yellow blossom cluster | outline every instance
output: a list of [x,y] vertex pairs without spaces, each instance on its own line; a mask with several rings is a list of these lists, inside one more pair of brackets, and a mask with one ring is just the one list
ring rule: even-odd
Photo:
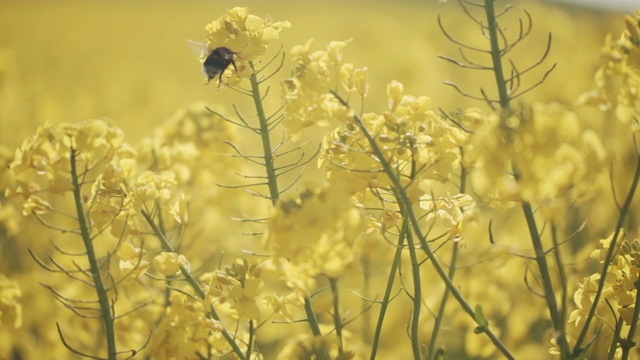
[[200,279],[207,285],[207,302],[215,304],[216,308],[225,309],[226,315],[236,320],[240,319],[242,321],[249,319],[257,320],[260,316],[260,310],[257,300],[264,285],[262,275],[261,264],[255,261],[250,261],[246,259],[238,259],[223,270],[203,274]]
[[235,144],[239,139],[234,127],[223,116],[208,109],[204,103],[196,103],[180,109],[164,124],[156,129],[154,136],[143,139],[141,145],[137,148],[136,163],[138,168],[147,169],[163,177],[169,176],[172,187],[164,190],[172,194],[161,207],[163,221],[167,230],[173,227],[190,225],[190,229],[205,232],[210,236],[224,236],[228,233],[235,234],[233,226],[220,213],[238,215],[247,204],[247,193],[224,191],[220,185],[236,184],[238,180],[238,173],[248,173],[238,158],[228,154],[234,149],[229,144]]
[[[190,359],[198,355],[202,358],[207,358],[211,356],[222,357],[230,352],[230,348],[221,334],[222,326],[220,322],[206,316],[206,310],[201,303],[181,293],[174,292],[170,295],[169,303],[161,320],[154,330],[153,335],[149,343],[147,354],[154,359],[167,360],[183,358]],[[247,339],[247,334],[243,332],[235,335],[239,338]]]
[[284,80],[282,84],[283,100],[286,107],[286,113],[284,124],[289,132],[289,136],[294,140],[298,138],[302,130],[313,125],[328,126],[331,118],[346,122],[351,120],[353,112],[337,104],[330,90],[336,89],[340,86],[348,92],[355,91],[362,97],[366,96],[368,87],[367,82],[367,68],[357,68],[352,64],[343,62],[343,50],[352,40],[330,42],[324,50],[312,51],[313,40],[309,39],[306,44],[294,46],[290,53],[294,63],[293,76]]
[[[583,129],[576,114],[562,105],[535,103],[520,113],[502,119],[496,114],[484,117],[484,123],[478,126],[472,142],[467,151],[474,169],[471,174],[474,190],[490,202],[526,201],[535,204],[540,204],[544,210],[545,218],[550,220],[558,217],[570,202],[590,197],[597,189],[593,187],[609,157],[597,133],[590,129]],[[477,123],[478,113],[470,110],[467,115],[469,120]]]
[[292,26],[288,21],[276,22],[250,14],[247,7],[236,7],[229,10],[226,14],[209,24],[205,27],[207,43],[207,49],[201,56],[202,62],[210,52],[219,47],[226,47],[238,54],[236,65],[238,71],[226,76],[230,85],[237,84],[241,79],[249,76],[253,72],[248,64],[265,54],[269,44],[279,39],[279,32]]
[[[633,16],[625,15],[625,21],[626,29],[618,39],[613,39],[610,33],[607,37],[603,49],[603,61],[595,76],[596,90],[585,94],[579,99],[579,103],[596,106],[602,110],[613,109],[617,118],[623,123],[633,125],[637,130],[638,126],[631,119],[637,119],[640,112],[640,94],[637,89],[640,88],[640,10]],[[612,88],[616,89],[612,93]]]
[[323,275],[332,278],[338,278],[344,275],[356,259],[354,244],[362,234],[365,224],[361,210],[356,208],[347,194],[333,187],[311,188],[294,197],[281,200],[268,224],[268,232],[265,237],[265,247],[273,253],[273,262],[282,273],[285,281],[290,288],[298,290],[303,294],[310,295],[317,286],[316,276]]
[[[459,149],[468,140],[465,132],[447,120],[432,112],[429,98],[422,96],[417,97],[404,94],[402,83],[394,81],[387,86],[389,110],[381,114],[369,113],[363,115],[361,119],[367,130],[373,135],[386,160],[390,162],[393,171],[403,182],[411,199],[416,202],[427,192],[432,181],[447,183],[460,167],[461,154]],[[324,137],[323,142],[324,151],[319,160],[320,166],[326,167],[330,181],[346,186],[345,190],[351,194],[371,189],[390,187],[389,179],[382,175],[383,168],[380,162],[372,152],[372,148],[362,131],[351,122],[340,126]],[[345,177],[350,180],[344,181]]]
[[69,177],[71,152],[82,165],[80,169],[85,176],[98,167],[105,166],[116,156],[119,151],[123,151],[125,147],[123,140],[125,135],[108,120],[102,119],[97,119],[76,124],[64,123],[54,127],[50,122],[40,127],[32,137],[25,140],[16,153],[11,166],[15,179],[6,192],[7,197],[19,195],[27,200],[25,206],[27,210],[46,212],[50,206],[47,202],[38,197],[38,193],[46,191],[56,194],[62,194],[72,190],[72,185]]
[[[603,314],[598,315],[607,318],[611,315],[622,318],[627,326],[631,325],[636,304],[640,274],[640,242],[636,239],[630,241],[625,239],[625,232],[621,229],[616,242],[616,248],[605,279],[604,286],[598,307]],[[595,294],[600,280],[600,274],[596,273],[584,278],[578,282],[574,297],[576,309],[571,312],[568,321],[577,326],[583,323],[586,316],[593,303]],[[601,264],[605,261],[615,234],[611,234],[608,238],[599,241],[599,248],[592,252],[591,257]],[[615,313],[610,313],[611,308]]]
[[[197,103],[185,107],[179,110],[164,124],[156,129],[156,133],[153,137],[145,138],[139,150],[138,161],[146,167],[155,171],[170,170],[174,173],[179,184],[201,187],[213,181],[227,180],[222,176],[227,173],[232,173],[237,165],[227,157],[221,155],[228,150],[227,142],[235,142],[238,138],[234,128],[220,116],[208,110],[205,103]],[[209,191],[216,191],[215,186]],[[216,179],[211,178],[215,175]]]

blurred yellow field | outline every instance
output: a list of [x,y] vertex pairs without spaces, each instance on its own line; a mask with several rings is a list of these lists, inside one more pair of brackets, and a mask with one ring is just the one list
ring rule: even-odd
[[[149,133],[152,127],[168,118],[180,107],[193,102],[226,102],[229,92],[217,92],[214,86],[204,86],[197,60],[185,39],[202,41],[204,26],[236,3],[228,2],[139,2],[132,4],[125,2],[102,4],[79,2],[31,2],[7,1],[0,4],[3,30],[0,39],[2,46],[2,143],[14,147],[38,125],[46,121],[72,121],[86,118],[109,117],[125,130],[128,139],[138,139]],[[455,55],[457,50],[437,28],[437,15],[441,13],[446,24],[461,36],[470,36],[472,27],[458,15],[454,4],[407,2],[396,4],[375,3],[364,6],[360,3],[287,2],[265,3],[260,1],[247,3],[253,13],[291,21],[293,28],[281,37],[284,51],[313,37],[319,45],[334,40],[354,39],[348,55],[354,63],[371,68],[371,96],[378,100],[382,98],[384,85],[393,79],[403,82],[413,93],[427,95],[437,104],[447,109],[463,106],[453,90],[442,85],[444,80],[461,82],[469,78],[465,73],[436,58],[437,54]],[[544,48],[540,41],[551,31],[555,36],[551,59],[559,63],[556,74],[542,92],[549,99],[558,98],[569,103],[580,93],[590,88],[592,80],[589,76],[577,77],[568,89],[560,74],[571,73],[575,74],[592,73],[598,60],[597,52],[606,33],[622,26],[610,16],[573,9],[574,17],[559,9],[532,4],[527,7],[535,19],[533,38],[517,56],[539,55]],[[569,61],[558,61],[566,57]]]
[[[636,359],[637,283],[640,274],[636,186],[640,177],[636,136],[640,117],[640,27],[637,16],[520,1],[498,18],[497,34],[491,35],[483,6],[467,5],[477,24],[457,1],[237,2],[154,2],[0,2],[0,161],[0,265],[0,359],[71,359],[87,357],[118,359],[573,359]],[[221,46],[234,58],[207,81],[200,62]],[[502,81],[490,57],[492,35],[502,49],[519,44],[502,56]],[[202,57],[188,40],[206,43]],[[495,8],[501,12],[507,4],[498,0]]]

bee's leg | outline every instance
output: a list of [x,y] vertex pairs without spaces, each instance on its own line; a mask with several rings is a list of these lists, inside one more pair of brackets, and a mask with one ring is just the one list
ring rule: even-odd
[[231,60],[231,63],[233,66],[236,72],[236,74],[238,74],[238,70],[236,66],[235,62],[232,58]]
[[218,80],[219,84],[218,89],[222,88],[223,83],[222,82],[222,76],[224,72],[223,70],[222,73],[221,71],[218,77]]

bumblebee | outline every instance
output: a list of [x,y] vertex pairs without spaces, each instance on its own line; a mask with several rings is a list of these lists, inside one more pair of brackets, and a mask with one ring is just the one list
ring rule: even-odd
[[233,57],[239,54],[226,47],[218,47],[211,51],[203,63],[203,70],[208,79],[207,83],[218,76],[219,85],[222,85],[222,73],[232,64],[236,72],[238,71]]
[[238,69],[235,62],[234,57],[239,56],[240,52],[235,52],[226,47],[218,47],[210,51],[209,50],[206,44],[188,39],[187,40],[191,45],[194,52],[201,56],[206,53],[208,54],[203,63],[202,71],[207,78],[207,84],[213,79],[218,78],[219,85],[222,86],[222,76],[225,70],[232,64],[237,74]]

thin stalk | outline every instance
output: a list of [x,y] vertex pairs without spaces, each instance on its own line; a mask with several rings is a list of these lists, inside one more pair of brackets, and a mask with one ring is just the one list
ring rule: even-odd
[[251,353],[253,345],[254,335],[255,330],[254,327],[253,320],[249,320],[249,340],[247,344],[247,350],[245,358],[247,359],[251,359]]
[[[461,294],[446,273],[427,242],[420,226],[419,221],[412,208],[412,203],[407,194],[400,180],[395,174],[394,170],[384,156],[384,154],[367,128],[360,118],[355,114],[353,118],[355,123],[366,138],[370,145],[374,154],[379,161],[385,173],[393,185],[394,189],[399,197],[406,206],[406,213],[412,228],[421,245],[422,249],[430,260],[439,276],[466,313],[471,317],[475,319],[475,315],[474,311]],[[508,359],[515,359],[508,350],[488,327],[484,327],[483,331],[489,338],[496,348]],[[347,102],[336,92],[332,90],[331,92],[343,106],[349,106]]]
[[78,222],[89,263],[92,277],[98,298],[99,305],[104,327],[107,344],[107,359],[112,360],[116,360],[117,355],[114,328],[114,321],[107,292],[102,279],[99,266],[96,257],[92,242],[86,217],[83,209],[81,193],[81,185],[79,182],[76,160],[76,150],[72,149],[70,155],[71,178]]
[[[557,226],[554,224],[551,225],[551,232],[554,249],[554,256],[559,275],[560,284],[562,289],[560,307],[560,325],[559,334],[566,334],[566,320],[567,298],[568,287],[567,284],[567,279],[564,266],[560,252],[560,244],[557,237]],[[562,348],[562,350],[567,352],[560,357],[565,358],[571,358],[570,349],[568,345]]]
[[[541,275],[545,298],[555,331],[561,331],[564,327],[563,320],[559,312],[547,261],[546,260],[544,248],[538,231],[532,207],[530,203],[525,201],[521,205],[528,227],[532,243],[536,256],[536,262]],[[498,27],[494,5],[495,0],[485,0],[485,9],[491,49],[491,55],[493,66],[493,71],[499,95],[499,100],[503,113],[502,118],[505,119],[505,115],[510,112],[510,97],[507,88],[502,65],[502,53],[498,41],[499,37],[498,32]],[[566,338],[564,333],[560,333],[557,344],[561,347],[563,359],[570,352]],[[513,165],[513,170],[516,181],[519,179],[518,172],[515,165]]]
[[637,158],[636,168],[630,190],[620,211],[614,234],[607,253],[600,276],[598,287],[584,325],[573,349],[573,352],[576,356],[580,354],[585,350],[581,348],[582,343],[585,339],[591,322],[594,319],[596,308],[600,300],[605,283],[606,277],[611,260],[617,248],[616,244],[619,236],[622,231],[624,221],[629,212],[630,207],[640,180],[640,154]]
[[[638,283],[636,283],[636,301],[634,307],[634,311],[630,327],[626,339],[620,342],[622,350],[622,360],[628,360],[630,354],[630,350],[637,344],[633,341],[637,328],[638,321],[640,314],[640,298],[638,295]],[[624,322],[621,318],[619,322]]]
[[275,205],[279,197],[279,193],[277,181],[277,176],[275,168],[275,161],[270,140],[269,124],[263,107],[258,78],[253,62],[249,62],[252,72],[249,78],[251,85],[252,94],[260,126],[260,134],[262,142],[265,163],[264,163],[267,179],[271,202]]
[[606,360],[614,360],[615,356],[620,333],[621,332],[624,321],[620,315],[616,320],[616,324],[612,340],[609,349]]
[[491,55],[493,66],[493,70],[498,90],[500,106],[504,110],[508,111],[510,108],[510,98],[507,89],[501,60],[501,51],[498,42],[499,36],[498,38],[497,22],[494,5],[495,0],[485,0],[485,6],[484,6],[487,19],[487,24],[489,32],[489,37],[491,49]]
[[329,280],[333,296],[334,318],[335,329],[338,342],[339,357],[343,357],[344,353],[342,334],[342,320],[340,315],[339,306],[339,301],[338,280],[334,278],[330,278]]
[[310,326],[312,332],[314,336],[322,336],[322,334],[320,330],[318,321],[314,311],[310,300],[309,297],[305,297],[304,300],[304,308],[307,318],[307,320]]
[[[435,348],[442,321],[444,317],[445,310],[449,295],[449,289],[445,288],[441,302],[436,316],[432,333],[428,347],[428,350],[426,359],[429,360],[433,359],[435,355]],[[453,242],[452,253],[449,268],[448,277],[453,280],[455,273],[459,247],[457,242]],[[459,188],[459,191],[462,195],[466,190],[466,178],[467,174],[465,166],[461,166],[461,180]],[[460,148],[461,156],[461,160],[464,155],[463,148]],[[463,208],[459,209],[463,212]]]
[[370,305],[370,297],[371,269],[371,265],[368,259],[363,258],[362,264],[363,280],[363,296],[361,300],[362,306],[362,313],[363,313],[361,325],[361,335],[366,344],[372,340],[370,335],[371,323],[371,317],[367,310]]
[[528,227],[535,253],[535,260],[538,265],[548,309],[549,309],[554,329],[560,331],[563,327],[562,320],[559,312],[547,261],[545,250],[542,243],[534,216],[532,207],[529,202],[523,202],[521,205]]
[[[321,337],[322,335],[320,330],[318,321],[314,311],[309,297],[304,297],[304,308],[307,318],[307,320],[311,328],[312,332],[315,337]],[[323,347],[318,355],[320,360],[330,360],[330,355],[325,347]]]
[[413,355],[415,360],[421,360],[419,332],[419,322],[421,310],[422,300],[420,265],[417,256],[415,244],[413,240],[412,232],[408,231],[407,234],[407,242],[409,250],[411,265],[414,291],[413,298],[413,305],[411,325],[410,330],[411,344]]
[[[448,298],[450,293],[448,288],[445,288],[441,302],[436,316],[434,325],[431,337],[428,348],[427,357],[426,359],[429,360],[433,359],[435,355],[435,350],[436,342],[444,315],[444,313]],[[457,261],[457,257],[459,248],[457,243],[454,242],[452,252],[451,263],[449,269],[449,278],[453,280],[455,272],[455,264]]]
[[374,360],[376,357],[383,324],[387,309],[389,305],[393,288],[395,277],[400,263],[402,251],[404,244],[404,240],[408,231],[409,225],[409,221],[404,218],[398,239],[398,241],[392,264],[390,270],[384,295],[379,313],[374,335],[370,359]]

